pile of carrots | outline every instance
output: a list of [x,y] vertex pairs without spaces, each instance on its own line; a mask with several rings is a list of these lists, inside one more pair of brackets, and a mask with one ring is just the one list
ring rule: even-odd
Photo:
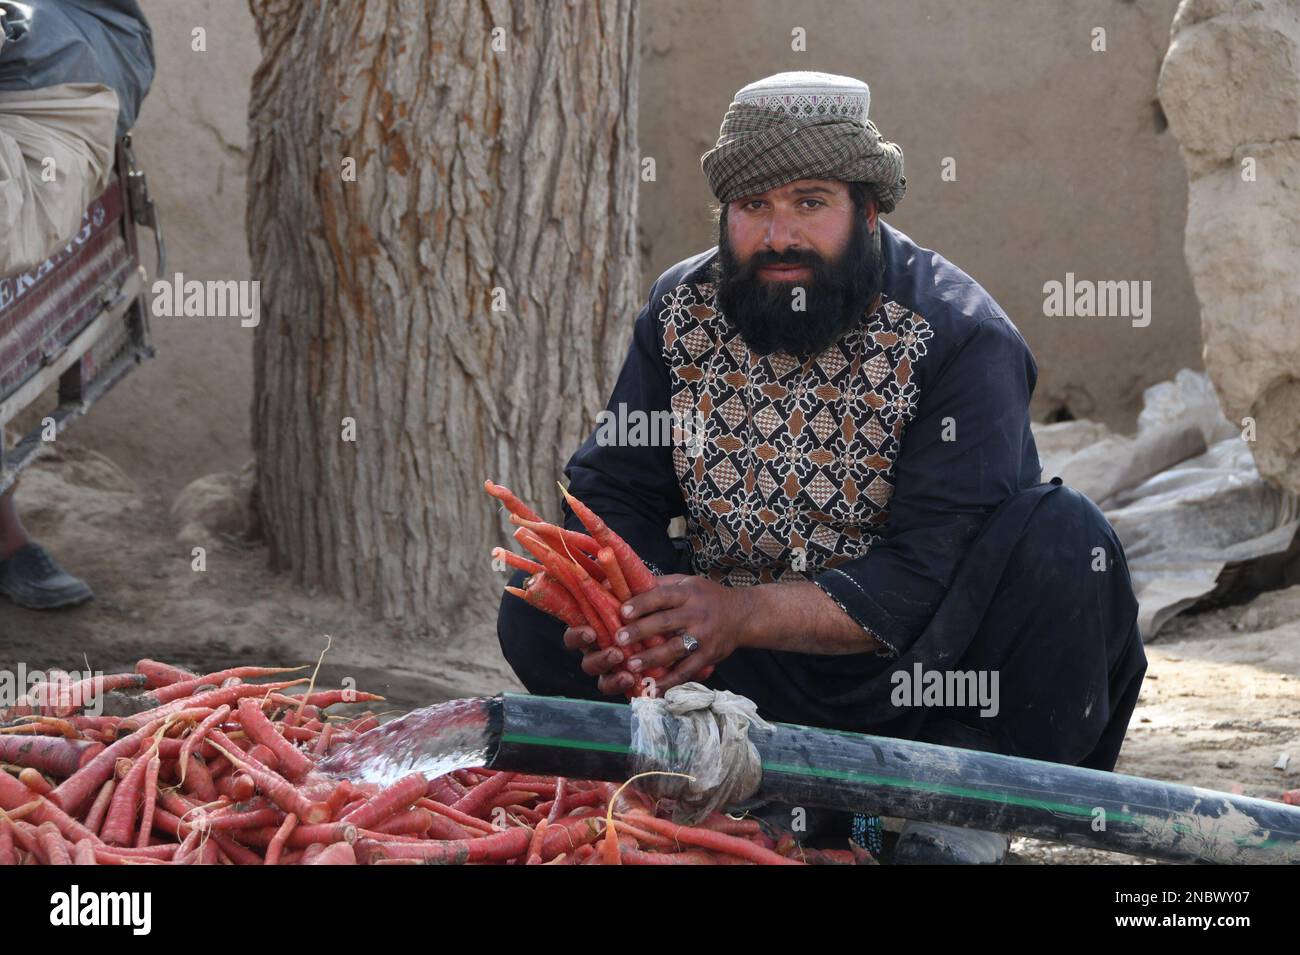
[[[330,778],[315,765],[333,749],[380,724],[374,712],[338,717],[325,711],[340,704],[379,702],[383,697],[351,690],[316,690],[313,679],[302,694],[288,692],[308,679],[247,682],[286,674],[283,668],[244,666],[200,675],[153,660],[140,660],[134,672],[97,677],[69,692],[52,684],[40,686],[23,704],[0,713],[0,864],[350,865],[355,864],[852,864],[870,860],[861,850],[808,850],[759,821],[714,814],[696,826],[680,826],[663,817],[665,809],[632,786],[480,769],[460,770],[432,779],[413,773],[388,786]],[[129,715],[82,716],[85,705],[108,693]]]
[[[485,481],[485,491],[503,504],[517,527],[514,537],[536,560],[529,559],[504,548],[493,548],[492,557],[529,574],[523,588],[506,586],[506,591],[572,627],[588,627],[594,631],[601,650],[617,646],[614,638],[622,623],[621,607],[630,598],[657,587],[657,579],[631,547],[592,510],[561,486],[562,494],[588,532],[582,533],[544,522],[541,517],[504,486]],[[626,695],[634,697],[651,688],[668,673],[664,667],[651,667],[637,678]],[[645,642],[619,648],[625,662],[642,649],[663,644],[664,635],[652,635]],[[713,667],[703,669],[698,679],[708,679]]]

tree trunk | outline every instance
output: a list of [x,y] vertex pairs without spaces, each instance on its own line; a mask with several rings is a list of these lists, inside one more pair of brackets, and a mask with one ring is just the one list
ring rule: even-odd
[[472,618],[481,623],[504,580],[490,565],[490,547],[508,543],[504,518],[481,489],[485,478],[501,481],[553,517],[559,510],[555,482],[568,455],[593,427],[626,348],[640,297],[637,257],[637,10],[635,0],[548,2],[373,0],[349,3],[250,0],[264,53],[251,94],[248,229],[254,277],[261,281],[262,312],[255,334],[254,441],[258,464],[258,500],[274,569],[422,628],[446,632]]

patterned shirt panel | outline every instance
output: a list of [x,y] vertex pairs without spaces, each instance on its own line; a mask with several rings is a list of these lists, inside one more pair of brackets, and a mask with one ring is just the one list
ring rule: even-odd
[[783,353],[756,356],[718,310],[714,283],[685,281],[659,299],[663,356],[669,371],[672,410],[677,419],[702,425],[702,441],[674,446],[673,461],[687,507],[687,531],[695,573],[734,586],[807,578],[867,553],[888,517],[893,469],[907,425],[915,415],[919,397],[915,372],[934,333],[925,319],[884,295],[860,324],[818,355],[803,361]]

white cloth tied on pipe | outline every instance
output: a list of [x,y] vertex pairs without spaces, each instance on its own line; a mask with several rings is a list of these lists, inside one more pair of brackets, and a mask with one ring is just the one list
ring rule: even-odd
[[759,716],[754,701],[728,691],[714,691],[699,683],[686,683],[668,689],[662,697],[638,697],[630,700],[632,711],[631,768],[634,774],[653,770],[687,774],[691,779],[674,776],[650,776],[636,782],[646,792],[677,801],[674,820],[685,825],[697,822],[721,807],[739,804],[754,795],[762,779],[761,759],[748,734],[752,725],[769,731],[775,728]]

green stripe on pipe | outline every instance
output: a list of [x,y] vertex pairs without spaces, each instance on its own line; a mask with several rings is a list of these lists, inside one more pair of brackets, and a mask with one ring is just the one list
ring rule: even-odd
[[[997,802],[1001,804],[1010,803],[1091,817],[1091,810],[1068,804],[939,783],[924,783],[897,777],[889,777],[795,765],[763,762],[762,768],[767,771],[798,775],[866,782],[875,785],[918,790]],[[506,733],[501,737],[506,742],[550,746],[558,748],[594,750],[604,752],[630,754],[630,747],[618,744],[594,744],[587,741]],[[1135,822],[1142,818],[1119,814],[1124,821]]]
[[[879,786],[957,796],[1001,804],[1011,804],[1063,813],[1080,817],[1092,817],[1092,808],[1003,792],[990,791],[939,783],[920,782],[898,777],[887,777],[855,772],[796,765],[763,762],[764,771],[868,783]],[[501,735],[505,742],[630,755],[630,746],[614,743],[595,743],[582,740],[507,733]],[[1109,816],[1136,826],[1143,827],[1149,817],[1109,811]],[[1250,842],[1243,836],[1232,840],[1239,846],[1263,847],[1282,840],[1265,836],[1262,841]],[[1179,834],[1195,833],[1198,827],[1170,820],[1168,824]]]
[[599,743],[581,740],[575,740],[552,737],[537,736],[503,732],[500,739],[504,742],[538,745],[567,749],[579,749],[613,753],[630,754],[629,745],[613,743]]
[[[1092,807],[1080,807],[1073,804],[1049,801],[1033,797],[1014,795],[1008,792],[984,790],[935,782],[924,782],[903,778],[882,776],[786,764],[762,763],[763,770],[790,774],[858,781],[875,785],[909,789],[976,799],[995,801],[1000,804],[1011,804],[1043,809],[1086,817],[1092,817]],[[1115,812],[1107,812],[1107,818],[1113,817],[1135,824],[1139,823],[1144,817]]]

